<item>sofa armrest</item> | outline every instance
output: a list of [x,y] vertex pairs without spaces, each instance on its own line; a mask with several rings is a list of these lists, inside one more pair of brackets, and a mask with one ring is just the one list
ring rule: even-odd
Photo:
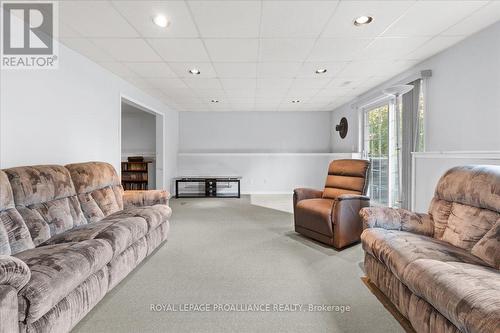
[[6,255],[0,255],[0,333],[16,332],[19,331],[18,298],[18,293],[28,282],[31,276],[30,270],[24,262],[14,257]]
[[30,268],[21,260],[17,258],[11,256],[5,255],[0,255],[0,285],[7,285],[11,286],[18,291],[24,287],[28,282],[31,276]]
[[294,207],[299,201],[307,199],[322,198],[323,192],[324,191],[314,189],[306,188],[295,188],[294,191],[293,199]]
[[150,206],[158,204],[162,204],[167,205],[170,195],[167,191],[163,190],[132,190],[130,191],[124,191],[123,198],[124,208],[129,208],[146,206]]
[[384,207],[368,207],[370,208],[365,208],[360,211],[360,215],[363,221],[363,225],[364,229],[369,228],[383,228],[389,230],[400,230],[429,236],[433,236],[434,232],[434,224],[431,215],[412,212],[404,209]]
[[368,196],[346,194],[338,197],[335,202],[332,213],[332,219],[334,231],[334,246],[337,248],[341,248],[359,241],[363,229],[363,225],[359,214],[360,210],[370,205],[370,200]]

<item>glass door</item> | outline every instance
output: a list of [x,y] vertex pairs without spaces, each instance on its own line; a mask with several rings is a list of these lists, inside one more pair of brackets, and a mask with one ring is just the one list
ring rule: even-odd
[[399,160],[396,125],[400,122],[393,109],[393,103],[387,103],[366,109],[364,113],[364,157],[370,160],[371,164],[370,174],[369,195],[373,203],[376,205],[399,207],[399,169],[398,164]]

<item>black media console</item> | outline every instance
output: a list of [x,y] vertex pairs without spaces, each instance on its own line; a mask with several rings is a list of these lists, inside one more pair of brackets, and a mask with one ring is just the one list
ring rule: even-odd
[[207,197],[240,198],[240,181],[241,177],[178,177],[175,181],[176,198],[192,198]]

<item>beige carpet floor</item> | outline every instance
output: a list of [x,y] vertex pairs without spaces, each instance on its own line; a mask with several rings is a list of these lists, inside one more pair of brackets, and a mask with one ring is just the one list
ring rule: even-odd
[[[292,213],[265,207],[273,207],[272,198],[253,200],[246,196],[240,199],[171,199],[173,211],[169,240],[104,298],[75,328],[75,332],[331,332],[404,332],[398,323],[361,281],[363,253],[359,244],[339,252],[303,237],[293,232]],[[241,312],[151,311],[152,303],[179,308],[181,304],[206,304],[239,304],[240,310],[252,304],[266,304],[272,309],[275,304],[301,304],[307,309],[308,304],[350,306],[350,311],[344,313],[332,311],[320,312],[298,311]],[[282,207],[283,203],[281,198],[277,206]]]

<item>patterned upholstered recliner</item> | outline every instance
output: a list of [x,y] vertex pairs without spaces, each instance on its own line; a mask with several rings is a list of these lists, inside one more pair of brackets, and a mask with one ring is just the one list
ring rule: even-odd
[[93,162],[62,166],[53,165],[20,167],[0,171],[0,332],[67,332],[110,290],[115,286],[147,256],[167,238],[171,209],[167,206],[168,194],[164,191],[136,191],[124,194],[118,176],[112,166],[106,163]]
[[454,168],[445,173],[439,181],[428,214],[419,214],[400,209],[381,207],[364,208],[360,214],[363,218],[365,229],[361,237],[365,256],[365,270],[368,277],[391,301],[408,320],[417,332],[500,332],[500,166],[464,166]]

